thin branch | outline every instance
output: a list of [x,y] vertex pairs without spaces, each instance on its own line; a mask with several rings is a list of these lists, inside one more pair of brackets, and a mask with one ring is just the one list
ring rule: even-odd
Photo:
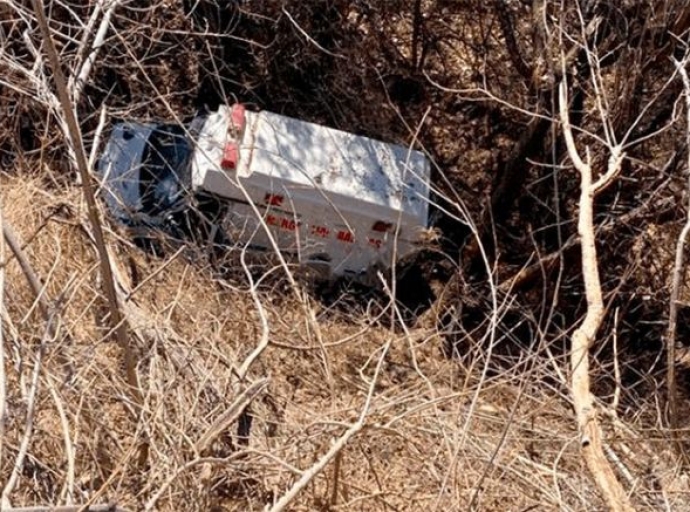
[[105,104],[101,109],[99,117],[99,121],[93,137],[91,153],[90,152],[88,163],[88,168],[93,169],[96,163],[102,133],[105,126],[106,118],[106,109]]
[[17,457],[10,476],[2,492],[2,496],[0,502],[0,509],[4,510],[9,507],[9,497],[15,487],[23,468],[25,458],[27,454],[33,431],[36,400],[39,384],[39,379],[43,358],[48,341],[53,337],[53,333],[56,333],[53,324],[57,316],[57,310],[54,310],[49,317],[40,344],[35,362],[30,391],[27,400],[27,407],[26,420],[24,432]]
[[65,447],[65,454],[67,461],[67,474],[60,497],[66,496],[67,504],[70,505],[73,503],[75,478],[75,449],[70,436],[69,420],[68,420],[64,405],[56,389],[52,375],[48,374],[46,378],[47,385],[52,397],[59,415]]
[[188,462],[177,469],[164,483],[156,493],[149,499],[144,508],[146,512],[153,510],[157,502],[175,481],[180,476],[185,472],[192,468],[202,464],[226,464],[231,461],[245,456],[246,452],[237,452],[226,458],[208,457],[200,457]]
[[51,506],[40,506],[13,508],[3,508],[2,512],[128,512],[128,510],[114,505],[71,505],[69,506],[59,506],[55,507]]
[[[44,287],[28,259],[25,253],[22,249],[22,245],[19,240],[12,227],[5,220],[2,225],[4,239],[17,260],[21,269],[24,274],[27,281],[35,296],[35,299],[38,303],[44,318],[47,318],[49,311],[49,303],[44,294]],[[7,262],[3,256],[0,261]],[[2,263],[3,270],[6,263]]]
[[87,47],[87,42],[96,19],[105,1],[97,2],[86,30],[82,39],[81,53],[87,56],[82,65],[76,78],[72,76],[68,84],[68,87],[72,95],[72,103],[78,104],[83,88],[87,81],[92,67],[98,57],[99,52],[103,45],[114,11],[120,4],[122,0],[112,0],[105,12],[95,36],[92,44]]
[[621,145],[619,144],[610,147],[611,154],[609,158],[607,170],[593,185],[592,188],[593,194],[596,195],[610,185],[619,174],[622,167],[624,156]]
[[576,147],[567,109],[568,109],[567,87],[565,81],[562,81],[559,86],[559,102],[561,109],[561,124],[562,122],[563,133],[569,155],[577,171],[581,173],[591,173],[588,165],[582,160]]
[[515,25],[507,0],[493,0],[494,8],[497,16],[504,40],[508,56],[517,72],[522,76],[528,86],[532,85],[533,71],[523,58],[519,45],[515,36]]
[[265,388],[269,382],[269,378],[264,378],[253,383],[238,396],[226,411],[221,414],[213,423],[195,445],[197,453],[202,453],[209,448],[216,438],[229,428],[241,415],[245,409]]
[[392,342],[392,337],[384,346],[375,371],[370,384],[366,400],[359,417],[358,421],[353,424],[332,446],[324,456],[323,456],[297,480],[289,490],[270,509],[266,508],[270,512],[279,512],[285,509],[308,484],[317,475],[342,451],[351,438],[352,438],[364,427],[366,418],[369,412],[378,379],[382,366]]
[[110,317],[110,323],[123,353],[124,363],[129,391],[135,404],[140,407],[143,400],[136,370],[136,362],[125,325],[118,304],[111,266],[95,199],[81,134],[74,107],[71,101],[57,51],[54,44],[44,12],[43,2],[39,0],[32,0],[33,9],[43,37],[44,47],[51,65],[57,93],[67,129],[66,133],[72,144],[87,206],[87,212],[96,243],[105,294],[108,302]]
[[323,52],[335,58],[345,59],[347,57],[332,52],[322,46],[309,35],[296,21],[283,6],[282,11],[293,25],[305,38],[318,49]]
[[[5,426],[7,414],[7,388],[5,368],[5,360],[4,356],[5,352],[4,327],[0,319],[0,467],[3,467],[3,453],[5,434]],[[5,265],[0,265],[0,311],[4,311],[5,306],[4,301]],[[5,248],[4,237],[0,236],[0,261],[5,261]],[[0,202],[0,224],[3,224],[2,206]],[[5,507],[5,503],[0,502],[0,509]]]
[[621,389],[621,375],[618,351],[618,334],[619,312],[619,308],[616,308],[614,316],[613,344],[614,368],[614,375],[615,387],[613,399],[611,406],[612,411],[614,415],[616,414],[620,403]]
[[266,312],[258,294],[256,285],[249,269],[246,263],[246,248],[241,251],[241,261],[243,269],[249,281],[249,290],[259,316],[261,327],[261,336],[257,345],[253,351],[248,355],[236,373],[241,381],[246,377],[250,367],[258,358],[268,346],[270,340],[269,337],[270,331]]
[[[677,240],[675,259],[672,277],[672,284],[669,308],[669,318],[666,336],[667,366],[667,386],[669,417],[669,425],[672,431],[672,435],[678,447],[678,419],[676,374],[675,370],[676,360],[676,334],[679,297],[682,289],[684,272],[684,251],[687,238],[690,231],[690,204],[688,205],[686,222]],[[690,141],[690,79],[685,68],[687,61],[679,62],[674,59],[674,64],[682,79],[685,93],[687,122],[686,133],[686,146]],[[690,151],[688,157],[688,171],[690,174]],[[688,182],[688,190],[690,193],[690,176]]]

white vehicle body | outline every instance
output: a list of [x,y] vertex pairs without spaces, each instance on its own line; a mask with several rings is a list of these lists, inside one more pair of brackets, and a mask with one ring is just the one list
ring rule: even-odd
[[[362,276],[374,269],[389,269],[397,260],[414,252],[428,221],[429,163],[423,154],[405,147],[382,142],[268,112],[247,112],[242,105],[232,105],[207,115],[190,139],[193,143],[188,162],[191,188],[195,195],[209,195],[219,199],[227,208],[222,226],[233,241],[256,248],[273,249],[274,243],[282,252],[294,255],[301,264],[318,268],[323,277]],[[138,125],[137,136],[124,140],[122,128],[115,127],[98,169],[107,183],[120,183],[109,188],[109,207],[120,217],[123,213],[122,202],[131,210],[142,210],[136,191],[127,183],[141,179],[136,169],[141,167],[143,143],[152,133],[152,125]]]

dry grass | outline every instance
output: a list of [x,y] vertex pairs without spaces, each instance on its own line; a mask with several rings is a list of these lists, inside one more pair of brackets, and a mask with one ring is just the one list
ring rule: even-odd
[[[553,369],[563,363],[527,353],[517,365],[500,370],[479,347],[456,359],[445,358],[439,333],[422,328],[405,333],[379,325],[365,313],[335,314],[316,301],[308,300],[320,331],[321,343],[305,314],[305,305],[290,294],[268,288],[257,292],[269,326],[269,346],[251,366],[245,380],[238,379],[237,370],[262,337],[259,312],[245,281],[223,282],[202,262],[180,254],[171,261],[147,256],[111,231],[107,238],[123,277],[136,267],[141,283],[125,309],[137,342],[138,368],[145,397],[144,415],[135,421],[128,403],[120,352],[104,331],[104,301],[99,292],[95,253],[83,229],[79,197],[73,189],[50,193],[38,179],[2,179],[4,216],[27,244],[24,251],[45,284],[45,296],[58,303],[59,325],[55,339],[46,340],[40,368],[33,430],[18,484],[10,498],[12,505],[115,502],[133,511],[149,505],[156,510],[259,510],[278,500],[302,473],[313,465],[361,414],[368,392],[374,390],[363,427],[323,471],[314,477],[290,505],[292,510],[568,510],[598,510],[601,504],[582,465],[571,408]],[[27,398],[45,325],[15,259],[7,263],[4,324],[8,412],[1,471],[5,482],[17,455],[27,418]],[[197,454],[195,444],[250,383],[269,379],[239,423],[251,422],[248,439],[239,438],[234,423],[205,451]],[[616,450],[637,482],[635,495],[643,505],[661,505],[643,477],[652,461],[629,437],[638,435],[632,429],[619,431]],[[136,460],[143,442],[149,446],[144,467]],[[371,388],[378,360],[386,351],[381,370]]]

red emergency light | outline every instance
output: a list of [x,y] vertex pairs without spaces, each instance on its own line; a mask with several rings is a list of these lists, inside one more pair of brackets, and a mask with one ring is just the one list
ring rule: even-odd
[[231,111],[230,120],[231,128],[236,135],[240,135],[244,130],[246,120],[245,117],[245,108],[243,104],[237,103],[232,106]]
[[221,168],[228,170],[235,170],[239,161],[239,149],[237,144],[233,142],[230,142],[225,145],[221,162]]

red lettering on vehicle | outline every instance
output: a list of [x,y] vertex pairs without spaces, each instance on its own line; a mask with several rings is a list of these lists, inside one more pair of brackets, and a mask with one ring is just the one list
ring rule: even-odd
[[388,222],[381,221],[376,221],[373,225],[372,227],[372,231],[379,232],[385,232],[390,231],[393,226],[393,224]]
[[330,230],[325,226],[320,226],[316,225],[311,227],[311,234],[318,237],[325,238],[329,236],[330,232]]
[[299,227],[299,223],[293,219],[286,218],[282,218],[280,223],[280,227],[283,229],[290,230],[294,230],[298,228]]
[[355,240],[354,235],[351,231],[344,230],[340,230],[337,234],[337,240],[348,243],[354,243]]
[[267,224],[272,226],[276,226],[280,224],[280,221],[278,217],[270,214],[266,216],[266,222]]
[[284,196],[278,194],[266,193],[264,199],[264,203],[268,205],[275,206],[281,206],[284,200]]
[[380,249],[382,245],[383,240],[374,238],[369,238],[368,240],[369,244],[376,248],[376,249]]

